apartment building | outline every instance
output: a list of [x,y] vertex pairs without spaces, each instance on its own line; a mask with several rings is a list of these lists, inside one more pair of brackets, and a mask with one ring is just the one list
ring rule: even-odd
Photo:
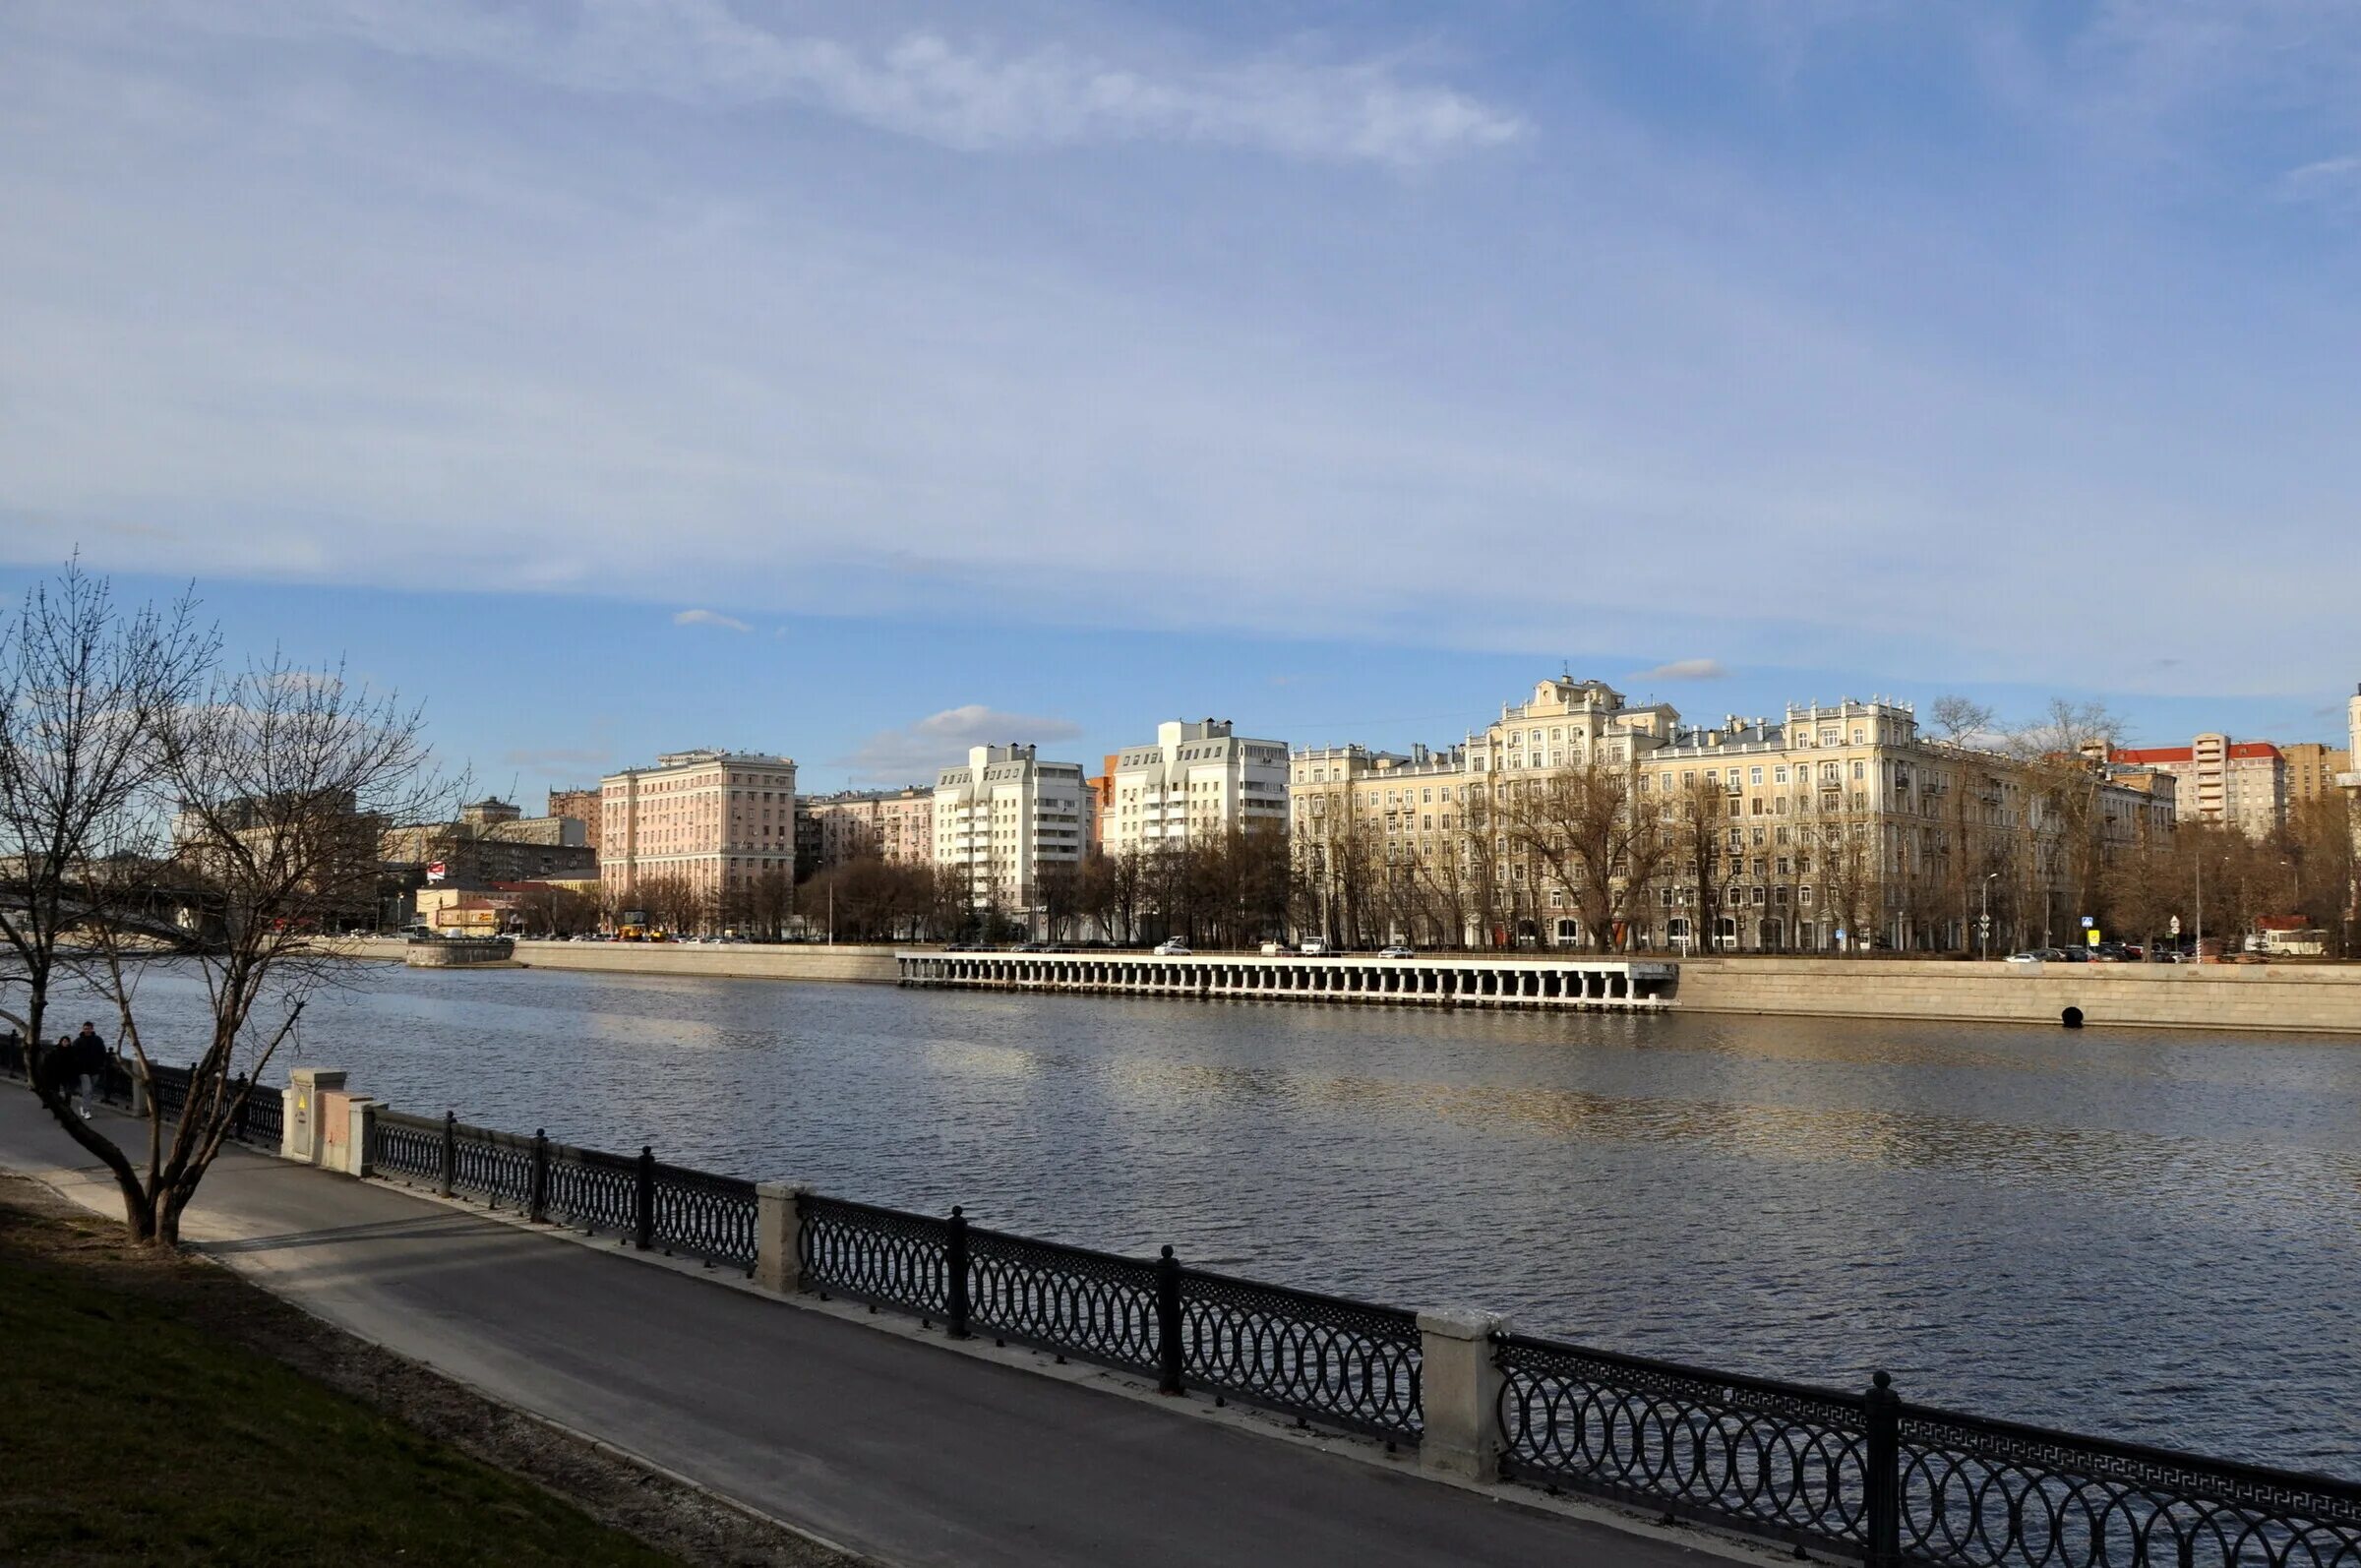
[[547,791],[546,815],[552,818],[571,818],[583,822],[585,830],[584,842],[595,851],[599,847],[602,822],[602,793],[597,787]]
[[960,868],[967,874],[974,905],[1020,913],[1040,907],[1045,878],[1077,872],[1088,840],[1091,800],[1081,763],[1041,761],[1032,744],[971,748],[967,764],[941,769],[932,795],[934,859],[937,866]]
[[1161,722],[1155,743],[1125,749],[1111,759],[1111,800],[1100,842],[1109,854],[1139,852],[1224,835],[1234,827],[1284,833],[1287,819],[1290,764],[1286,743],[1238,737],[1230,720]]
[[2117,764],[2155,769],[2175,779],[2175,809],[2180,821],[2232,825],[2253,839],[2267,838],[2285,824],[2289,797],[2287,759],[2279,748],[2267,742],[2236,742],[2221,733],[2200,734],[2186,747],[2110,750],[2107,759]]
[[2065,904],[2088,893],[2098,861],[2171,825],[2172,795],[2140,783],[2155,775],[2060,758],[2042,776],[2035,764],[1924,739],[1908,704],[1882,700],[1791,705],[1781,720],[1728,716],[1716,725],[1687,726],[1668,704],[1632,705],[1604,682],[1546,681],[1460,747],[1404,756],[1353,747],[1301,752],[1290,762],[1298,855],[1325,895],[1332,935],[1497,944],[1584,945],[1587,874],[1562,845],[1602,809],[1616,819],[1610,896],[1586,900],[1612,922],[1611,945],[1688,950],[1966,945],[1972,917],[1997,905],[2005,927],[2028,940],[2051,940],[2073,920]]
[[605,891],[618,898],[658,879],[677,882],[703,898],[716,899],[769,873],[793,874],[796,763],[789,757],[707,749],[661,754],[653,766],[627,770],[602,778],[600,875]]
[[577,818],[552,815],[524,818],[519,807],[495,797],[464,805],[456,821],[391,828],[380,835],[379,858],[390,866],[413,868],[442,867],[435,880],[443,887],[481,890],[499,882],[537,879],[588,878],[597,875],[597,851],[589,845],[586,825]]
[[916,784],[896,790],[848,791],[826,796],[801,798],[798,802],[799,876],[861,858],[876,858],[894,863],[917,864],[932,862],[934,846],[934,789]]
[[2290,813],[2307,804],[2339,796],[2337,776],[2352,769],[2351,753],[2348,749],[2331,747],[2323,743],[2300,743],[2279,747],[2285,760],[2287,805]]

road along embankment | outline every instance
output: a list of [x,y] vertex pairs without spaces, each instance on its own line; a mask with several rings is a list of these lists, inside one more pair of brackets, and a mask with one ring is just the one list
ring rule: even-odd
[[[514,961],[527,968],[709,978],[739,978],[893,984],[898,975],[892,948],[879,946],[517,941]],[[407,945],[400,939],[370,939],[349,943],[353,956],[402,962]]]
[[2090,1025],[2312,1032],[2361,1037],[2361,967],[2309,965],[2019,964],[1934,960],[1690,958],[1682,961],[1675,1006],[1680,1011],[2058,1024],[2069,1007]]

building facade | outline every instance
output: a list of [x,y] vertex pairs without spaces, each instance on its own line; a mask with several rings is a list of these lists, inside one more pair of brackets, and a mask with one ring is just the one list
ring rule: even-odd
[[807,858],[797,868],[802,875],[866,857],[900,864],[931,863],[934,849],[934,790],[926,786],[910,786],[897,790],[854,791],[798,800],[799,837]]
[[1237,737],[1229,720],[1162,722],[1155,743],[1126,749],[1112,759],[1111,801],[1100,842],[1109,854],[1136,853],[1223,835],[1235,828],[1284,833],[1287,824],[1290,775],[1289,751],[1283,742]]
[[495,797],[465,805],[455,821],[389,829],[380,836],[380,857],[388,866],[415,871],[440,865],[443,869],[435,882],[442,887],[481,891],[499,882],[592,877],[598,874],[597,851],[588,843],[586,824],[577,818],[559,816],[523,817],[519,807]]
[[2174,778],[2178,820],[2231,826],[2257,840],[2269,837],[2286,822],[2289,796],[2287,760],[2278,747],[2265,742],[2236,742],[2219,732],[2196,736],[2188,747],[2111,750],[2108,759],[2119,764],[2155,769]]
[[932,795],[934,862],[965,874],[973,906],[1012,912],[1039,909],[1047,880],[1078,873],[1089,831],[1086,819],[1092,804],[1081,763],[1041,761],[1033,745],[971,748],[967,764],[941,769]]
[[605,894],[618,901],[658,880],[711,903],[767,875],[793,876],[796,762],[786,756],[700,750],[660,755],[654,766],[627,770],[601,779],[601,846],[598,869]]
[[585,831],[583,841],[595,851],[599,846],[603,814],[601,790],[593,788],[552,790],[547,793],[546,814],[553,818],[570,818],[583,822]]
[[1727,716],[1717,725],[1689,726],[1666,704],[1631,705],[1603,682],[1547,681],[1460,747],[1403,756],[1345,747],[1299,753],[1291,761],[1298,862],[1320,894],[1326,934],[1352,942],[1396,938],[1481,945],[1587,945],[1682,951],[1969,947],[1976,917],[1997,908],[2002,940],[2048,942],[2073,927],[2107,859],[2172,826],[2173,799],[2124,770],[2078,758],[2028,762],[1922,738],[1908,704],[1878,700],[1790,706],[1780,721]]
[[2350,750],[2318,743],[2299,743],[2278,748],[2285,759],[2287,805],[2290,813],[2313,802],[2339,797],[2337,777],[2352,768]]

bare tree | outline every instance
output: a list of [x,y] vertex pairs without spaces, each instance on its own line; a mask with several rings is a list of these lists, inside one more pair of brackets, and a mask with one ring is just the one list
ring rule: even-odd
[[54,581],[34,584],[0,629],[0,936],[5,938],[8,969],[0,974],[0,1013],[25,1034],[29,1075],[40,1102],[80,1145],[106,1165],[121,1188],[134,1235],[150,1236],[146,1188],[121,1150],[95,1126],[70,1112],[60,1077],[44,1047],[47,1015],[66,938],[85,943],[118,918],[138,919],[139,893],[158,890],[137,825],[163,766],[158,728],[201,694],[217,645],[213,634],[195,626],[193,601],[124,613],[116,607],[108,584],[70,562]]
[[1612,950],[1666,853],[1659,819],[1653,811],[1635,809],[1629,770],[1593,753],[1588,758],[1510,784],[1501,811],[1511,838],[1534,870],[1536,882],[1552,882],[1567,893],[1582,916],[1583,934],[1594,951]]

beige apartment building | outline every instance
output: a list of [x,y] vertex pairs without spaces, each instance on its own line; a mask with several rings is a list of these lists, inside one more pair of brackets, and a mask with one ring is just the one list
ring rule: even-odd
[[2113,749],[2108,760],[2121,765],[2154,769],[2173,778],[2178,820],[2234,826],[2254,840],[2266,839],[2285,824],[2289,800],[2287,759],[2278,747],[2265,742],[2235,742],[2219,732],[2196,736],[2187,748]]
[[1088,841],[1092,800],[1081,763],[1040,761],[1032,744],[971,748],[967,764],[941,769],[932,795],[935,864],[964,872],[975,907],[1022,913],[1039,909],[1046,878],[1077,873]]
[[[1714,726],[1686,726],[1668,704],[1631,705],[1604,682],[1547,681],[1461,746],[1404,756],[1352,747],[1300,752],[1291,760],[1296,851],[1322,896],[1321,925],[1338,939],[1592,946],[1584,909],[1606,911],[1610,946],[1680,951],[1968,946],[1977,915],[1995,911],[1996,943],[2064,941],[2105,857],[2171,826],[2172,798],[2139,770],[2061,760],[2042,778],[2028,763],[1922,738],[1909,705],[1880,700],[1791,706],[1780,721],[1729,716]],[[1584,858],[1568,848],[1593,834],[1609,884],[1601,894]]]
[[597,787],[547,791],[546,815],[552,818],[571,818],[583,822],[585,830],[584,842],[595,851],[600,845],[602,821],[602,793]]
[[898,790],[849,791],[827,796],[802,798],[797,804],[798,813],[809,825],[801,836],[810,851],[803,872],[821,870],[871,856],[896,864],[925,864],[933,861],[935,790],[926,786],[910,786]]
[[716,901],[769,873],[793,874],[796,762],[784,756],[700,750],[661,754],[653,767],[630,769],[601,779],[600,877],[607,895],[619,900],[659,880],[687,888],[700,898]]
[[1289,751],[1284,742],[1238,737],[1230,720],[1161,722],[1155,743],[1128,748],[1112,758],[1110,798],[1100,829],[1100,844],[1110,854],[1135,853],[1221,836],[1235,827],[1284,833],[1289,802]]
[[2339,795],[2338,776],[2350,770],[2352,753],[2347,749],[2331,747],[2322,743],[2299,743],[2279,747],[2285,762],[2287,807],[2291,813],[2301,806]]

